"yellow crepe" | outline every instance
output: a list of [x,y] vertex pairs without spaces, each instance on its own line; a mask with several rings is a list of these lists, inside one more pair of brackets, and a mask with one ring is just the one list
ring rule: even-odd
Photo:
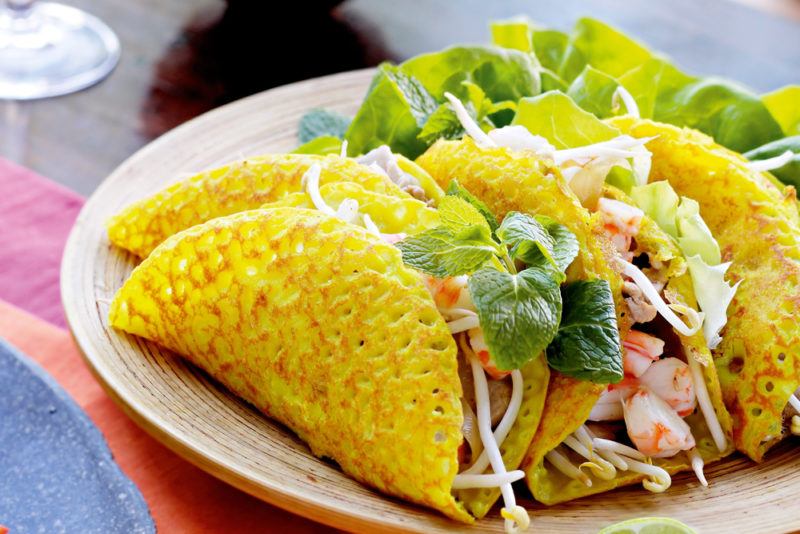
[[115,245],[143,258],[169,236],[192,226],[217,217],[257,208],[263,204],[277,200],[290,193],[302,191],[301,177],[315,163],[321,166],[320,185],[332,182],[355,182],[374,192],[405,198],[409,196],[384,174],[358,163],[353,159],[331,155],[277,154],[251,158],[197,174],[170,186],[152,196],[132,204],[110,220],[107,225],[109,239]]
[[[371,191],[354,182],[333,182],[320,186],[320,196],[335,211],[345,199],[352,199],[358,202],[359,215],[368,215],[382,233],[394,234],[398,233],[415,234],[439,225],[439,216],[437,211],[424,203],[409,196],[402,198]],[[265,205],[264,207],[294,207],[315,208],[310,196],[304,191],[288,195],[277,201]]]
[[462,440],[461,386],[457,368],[457,348],[418,273],[403,264],[399,250],[364,230],[317,211],[293,208],[252,210],[210,221],[169,237],[138,266],[113,300],[108,321],[116,328],[152,340],[188,358],[266,414],[288,426],[307,442],[315,456],[332,458],[352,477],[384,492],[436,509],[456,520],[469,522],[473,519],[449,491],[458,470],[457,450]]
[[[590,279],[599,277],[609,281],[615,298],[619,326],[623,339],[630,326],[621,295],[622,277],[609,266],[609,259],[613,254],[603,232],[599,214],[591,215],[579,202],[556,168],[532,154],[503,148],[481,148],[468,137],[460,141],[438,141],[416,161],[445,189],[453,178],[483,201],[500,217],[514,210],[550,216],[570,228],[580,241],[581,252],[568,273],[572,279]],[[569,480],[554,469],[548,469],[543,461],[544,455],[558,445],[584,423],[605,385],[577,380],[552,371],[543,413],[534,439],[522,465],[526,472],[528,485],[537,499],[547,504],[568,500],[643,480],[642,474],[626,473],[609,482],[597,480],[591,490],[579,482]],[[670,274],[677,277],[671,285],[686,304],[696,307],[690,281],[685,272],[686,266],[677,248],[653,222],[644,223],[640,244],[661,260],[676,259]],[[730,420],[722,405],[718,380],[710,365],[711,358],[701,331],[690,338],[680,338],[685,351],[706,365],[705,375],[710,394],[724,430],[730,432]],[[709,462],[722,456],[711,440],[701,415],[695,414],[689,419],[702,456]],[[690,468],[683,454],[659,463],[672,472]]]
[[636,137],[656,137],[646,145],[653,154],[650,181],[667,180],[679,195],[690,197],[699,203],[701,214],[719,242],[724,262],[732,261],[727,278],[733,282],[743,280],[728,310],[728,322],[722,333],[723,340],[714,354],[726,404],[734,419],[734,437],[737,448],[759,462],[767,450],[784,436],[783,412],[789,397],[800,384],[800,245],[800,219],[798,215],[795,190],[790,186],[778,187],[768,174],[750,171],[743,157],[714,143],[712,139],[698,132],[645,120],[619,118],[612,121],[613,125]]
[[[599,238],[602,232],[599,217],[592,217],[570,190],[557,168],[530,154],[499,148],[478,147],[470,137],[457,141],[438,141],[417,159],[417,163],[424,169],[445,189],[453,178],[485,203],[500,218],[512,210],[548,216],[565,225],[577,236],[581,251],[567,272],[570,279],[604,279],[608,281],[615,299],[618,318],[622,309],[621,278],[609,265],[606,258],[610,253],[610,244]],[[605,386],[564,376],[551,370],[547,399],[538,428],[549,428],[548,436],[558,444],[582,424]],[[574,399],[586,407],[572,405],[571,410],[558,411],[558,397]],[[531,449],[537,448],[541,437],[538,432]],[[529,463],[530,449],[524,463]]]
[[[320,187],[320,196],[335,210],[346,197],[358,201],[360,212],[369,214],[382,233],[405,233],[411,235],[439,225],[438,211],[413,198],[396,198],[366,190],[356,183],[330,183]],[[501,454],[507,470],[518,469],[530,444],[541,415],[547,390],[549,369],[544,358],[536,358],[520,370],[525,384],[518,417],[503,443]],[[487,514],[500,496],[499,488],[456,490],[456,497],[474,517],[481,518]],[[308,193],[295,193],[263,207],[268,208],[285,206],[314,208]]]

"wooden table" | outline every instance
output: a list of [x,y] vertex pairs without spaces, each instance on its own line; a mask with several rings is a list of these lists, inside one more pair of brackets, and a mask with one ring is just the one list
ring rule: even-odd
[[[350,0],[337,6],[337,0],[306,2],[258,2],[235,0],[65,0],[102,18],[118,33],[122,43],[123,57],[116,71],[102,84],[77,94],[25,104],[0,103],[0,154],[15,160],[84,194],[90,194],[104,177],[135,150],[167,130],[211,108],[270,87],[323,74],[374,65],[385,59],[397,60],[458,42],[484,42],[488,40],[487,20],[523,13],[544,24],[567,30],[578,16],[589,15],[608,21],[671,56],[688,71],[732,77],[761,92],[800,81],[800,0],[595,0],[590,2],[574,0]],[[292,38],[281,37],[275,28],[291,32]]]

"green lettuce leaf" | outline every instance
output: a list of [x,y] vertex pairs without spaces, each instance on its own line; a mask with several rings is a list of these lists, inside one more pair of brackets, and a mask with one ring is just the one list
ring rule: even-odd
[[436,111],[438,104],[434,98],[416,78],[397,67],[384,63],[379,68],[362,105],[350,124],[345,136],[348,143],[348,154],[355,155],[362,154],[385,143],[394,151],[413,159],[423,152],[428,145],[417,138],[430,115]]
[[647,215],[656,222],[659,227],[675,239],[679,237],[676,219],[680,198],[668,182],[664,181],[658,181],[631,189],[630,195],[638,207]]
[[444,101],[444,92],[450,92],[462,100],[468,99],[467,87],[461,83],[465,81],[474,83],[483,90],[487,98],[494,102],[509,100],[516,101],[523,97],[534,95],[540,93],[539,66],[534,55],[516,50],[490,46],[454,46],[440,51],[417,56],[401,64],[400,68],[409,75],[417,79],[436,100]]
[[517,112],[511,124],[524,126],[533,134],[543,136],[558,149],[577,147],[611,139],[620,135],[620,130],[606,124],[590,113],[582,109],[570,98],[566,95],[557,91],[551,91],[538,96],[522,99],[518,104]]
[[614,77],[619,77],[631,69],[643,63],[652,57],[652,53],[643,45],[616,29],[598,20],[589,18],[581,18],[576,23],[569,37],[567,48],[557,73],[567,81],[572,82],[583,70],[587,64]]
[[594,68],[588,64],[578,77],[570,85],[566,93],[578,106],[600,118],[606,118],[614,115],[613,104],[613,95],[620,83],[614,78]]
[[699,204],[692,199],[678,196],[667,182],[661,181],[634,188],[631,195],[636,204],[675,240],[686,258],[698,305],[704,314],[703,331],[706,342],[711,349],[715,348],[721,340],[719,333],[727,321],[727,309],[739,285],[730,286],[725,280],[725,274],[730,264],[721,264],[721,255],[719,246],[699,213]]
[[622,353],[613,298],[607,281],[598,279],[590,281],[578,281],[568,284],[562,288],[563,314],[557,335],[547,349],[548,364],[563,374],[582,380],[587,380],[597,383],[617,383],[623,378]]
[[305,143],[293,150],[293,153],[302,154],[314,154],[318,155],[335,154],[341,153],[342,139],[332,136],[324,135],[313,139]]
[[736,151],[744,152],[784,136],[780,126],[757,96],[745,88],[733,82],[715,78],[706,78],[693,81],[675,90],[659,90],[654,113],[654,118],[659,121],[694,128],[709,134],[720,144]]
[[721,254],[719,246],[713,235],[699,213],[699,204],[693,199],[686,197],[682,197],[676,212],[676,220],[678,231],[678,244],[685,256],[698,256],[709,265],[718,265],[721,261]]
[[785,135],[788,136],[800,135],[800,85],[789,85],[769,93],[762,96],[762,100],[771,114],[780,125]]
[[668,182],[660,181],[633,188],[630,195],[638,207],[657,223],[659,227],[673,238],[685,256],[697,256],[710,265],[720,264],[721,256],[719,245],[708,227],[700,215],[698,202],[686,197],[679,197]]
[[[578,99],[581,106],[601,116],[607,116],[610,83],[597,75],[596,70],[622,84],[632,95],[639,105],[641,116],[681,126],[696,128],[712,136],[720,144],[741,152],[755,148],[782,137],[785,130],[797,125],[797,106],[791,108],[792,97],[797,93],[791,88],[766,96],[764,102],[751,91],[731,81],[690,76],[680,71],[664,57],[647,49],[644,45],[605,23],[588,18],[578,20],[567,39],[565,49],[561,50],[564,37],[554,37],[549,46],[542,46],[540,60],[544,69],[543,84],[547,89],[560,88],[559,81],[568,85],[567,93]],[[529,22],[534,52],[540,54],[536,38],[542,31]],[[595,72],[585,70],[590,65]]]
[[538,356],[545,350],[557,333],[562,311],[562,302],[558,284],[547,270],[535,268],[529,268],[517,274],[502,272],[490,267],[484,267],[469,277],[468,286],[477,310],[484,337],[498,369],[503,370],[517,369]]
[[518,50],[524,52],[533,52],[531,24],[530,20],[524,17],[519,18],[515,18],[490,22],[490,28],[492,44],[506,48]]

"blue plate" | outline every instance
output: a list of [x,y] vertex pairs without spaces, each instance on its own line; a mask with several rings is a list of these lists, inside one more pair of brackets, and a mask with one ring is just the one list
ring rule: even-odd
[[144,499],[136,487],[122,472],[115,462],[101,433],[65,391],[41,368],[0,338],[0,525],[8,526],[12,534],[32,532],[61,533],[155,533],[155,527]]

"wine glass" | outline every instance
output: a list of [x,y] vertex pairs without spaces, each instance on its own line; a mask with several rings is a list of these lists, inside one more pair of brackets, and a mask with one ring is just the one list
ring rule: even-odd
[[1,0],[4,4],[0,9],[0,100],[28,100],[66,94],[85,88],[98,82],[111,72],[119,60],[120,48],[118,39],[111,29],[97,18],[76,8],[49,2],[38,2],[34,0]]

